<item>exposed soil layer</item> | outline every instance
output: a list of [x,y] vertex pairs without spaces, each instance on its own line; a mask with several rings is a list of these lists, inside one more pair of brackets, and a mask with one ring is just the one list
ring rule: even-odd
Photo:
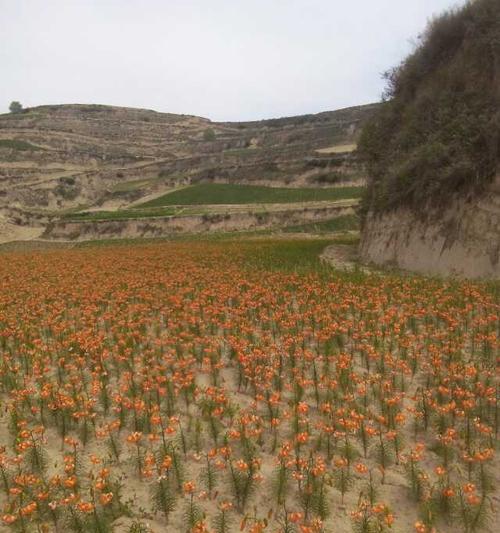
[[459,197],[455,198],[446,209],[439,211],[429,211],[425,217],[407,208],[403,208],[381,215],[369,214],[363,231],[360,251],[362,260],[380,265],[393,265],[400,268],[433,275],[454,275],[459,277],[476,278],[482,277],[495,279],[500,278],[500,176],[482,195],[468,199]]
[[345,202],[338,205],[329,205],[322,207],[298,207],[281,210],[265,210],[202,214],[136,219],[88,221],[72,221],[58,220],[49,225],[43,237],[53,240],[73,240],[77,241],[101,239],[156,237],[179,233],[200,233],[217,231],[221,232],[269,229],[275,227],[296,225],[304,222],[321,221],[354,213],[354,205]]

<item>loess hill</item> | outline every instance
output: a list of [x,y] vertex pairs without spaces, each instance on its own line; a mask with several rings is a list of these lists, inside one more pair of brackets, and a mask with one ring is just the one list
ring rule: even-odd
[[99,105],[58,105],[29,108],[20,113],[0,115],[0,216],[11,223],[21,225],[45,224],[52,217],[83,209],[114,209],[149,200],[178,186],[200,183],[239,183],[259,185],[317,187],[340,184],[357,185],[365,176],[353,150],[363,125],[376,108],[375,104],[318,114],[250,122],[213,122],[205,118]]

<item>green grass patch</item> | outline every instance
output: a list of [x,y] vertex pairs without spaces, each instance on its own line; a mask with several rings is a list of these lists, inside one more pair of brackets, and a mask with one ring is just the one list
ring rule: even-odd
[[197,184],[161,196],[153,200],[143,203],[139,207],[153,207],[173,205],[235,204],[268,203],[287,203],[334,200],[353,199],[361,197],[365,187],[318,188],[277,188],[261,186],[230,184]]
[[253,243],[245,243],[245,246],[252,249],[252,253],[248,257],[248,263],[253,264],[256,268],[289,270],[306,270],[315,269],[322,266],[320,262],[319,257],[324,248],[332,242],[329,240],[278,240],[271,239],[268,241],[260,241]]
[[292,233],[328,233],[340,231],[350,231],[359,230],[360,226],[359,219],[356,215],[343,215],[335,218],[323,221],[293,226],[288,226],[283,228],[283,232]]
[[248,147],[246,148],[239,148],[224,150],[223,154],[225,155],[223,156],[238,157],[243,156],[243,157],[257,153],[261,149],[259,148],[252,148]]
[[13,139],[0,139],[0,148],[6,148],[21,151],[39,151],[44,150],[44,148],[37,146],[25,141]]
[[239,249],[246,253],[247,257],[245,262],[247,267],[253,270],[270,270],[292,272],[306,275],[313,272],[317,275],[325,278],[325,283],[333,275],[355,283],[366,279],[366,274],[359,270],[351,272],[344,272],[337,270],[327,262],[321,260],[320,256],[326,247],[334,243],[356,245],[356,242],[342,242],[332,239],[272,239],[267,240],[241,242]]
[[113,220],[134,219],[150,217],[155,217],[170,216],[178,214],[178,210],[174,208],[160,208],[156,209],[144,210],[139,209],[129,210],[107,211],[99,211],[72,213],[65,215],[62,218],[66,220],[79,221],[90,221]]

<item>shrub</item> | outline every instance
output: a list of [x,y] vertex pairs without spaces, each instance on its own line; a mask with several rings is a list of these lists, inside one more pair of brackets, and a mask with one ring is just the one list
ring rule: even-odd
[[500,141],[500,115],[498,111],[498,94],[500,55],[500,5],[497,0],[477,0],[433,20],[421,37],[419,46],[404,62],[386,74],[387,84],[384,102],[363,130],[358,149],[367,164],[370,177],[369,187],[364,202],[364,210],[382,211],[403,205],[415,208],[428,200],[436,205],[445,205],[455,191],[477,191],[483,189],[494,177],[498,165]]
[[12,101],[9,107],[10,112],[13,113],[21,113],[23,110],[23,108],[19,101]]
[[204,131],[203,136],[203,140],[206,141],[213,141],[217,138],[216,137],[214,130],[210,128],[208,128]]

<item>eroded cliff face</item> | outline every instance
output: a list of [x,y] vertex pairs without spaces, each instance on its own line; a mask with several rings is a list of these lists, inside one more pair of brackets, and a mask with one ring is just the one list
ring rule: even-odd
[[432,210],[423,217],[406,208],[379,215],[369,214],[364,227],[360,248],[360,254],[363,260],[378,265],[389,265],[408,270],[431,275],[449,275],[467,278],[477,278],[500,279],[500,175],[482,195],[471,199],[455,198],[446,209],[440,211]]
[[290,226],[311,222],[319,222],[341,216],[354,214],[355,203],[346,203],[342,205],[332,205],[324,207],[303,207],[292,209],[288,208],[279,210],[264,212],[217,213],[207,214],[176,216],[153,217],[134,219],[90,221],[74,221],[56,220],[48,226],[42,237],[54,241],[80,241],[104,239],[137,238],[151,238],[164,237],[175,234],[188,233],[227,232],[269,229]]

